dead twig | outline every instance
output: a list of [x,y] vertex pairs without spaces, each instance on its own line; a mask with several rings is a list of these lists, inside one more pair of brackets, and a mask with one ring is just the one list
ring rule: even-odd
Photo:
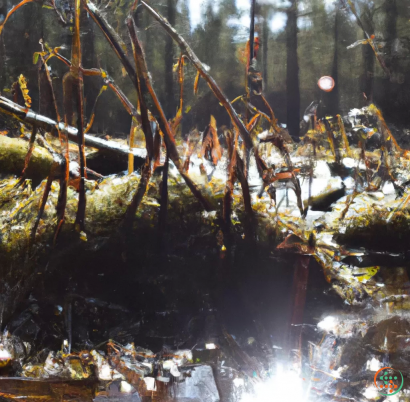
[[12,8],[7,14],[3,22],[0,26],[0,36],[1,34],[3,29],[6,23],[13,13],[26,4],[33,2],[35,2],[35,0],[23,0]]
[[56,173],[60,167],[58,163],[54,163],[54,164],[48,177],[40,203],[40,207],[37,215],[36,220],[31,232],[30,240],[29,244],[30,248],[34,244],[35,240],[36,233],[45,209],[49,194],[51,190],[51,186],[54,179]]
[[127,20],[127,24],[133,44],[133,51],[136,58],[136,63],[138,74],[141,79],[137,81],[137,89],[144,80],[147,91],[141,91],[145,101],[149,95],[154,103],[154,108],[153,113],[156,118],[162,132],[169,156],[173,162],[189,188],[194,195],[205,209],[208,211],[212,209],[209,203],[204,197],[196,185],[184,171],[176,146],[173,133],[170,125],[166,118],[154,89],[151,83],[142,47],[136,34],[136,28],[133,20],[129,17]]
[[[356,19],[356,21],[358,25],[362,30],[364,34],[367,39],[367,42],[371,47],[375,55],[375,56],[383,70],[389,77],[391,76],[391,72],[390,71],[387,67],[383,59],[378,51],[373,39],[374,39],[374,35],[370,36],[366,30],[359,16],[355,6],[351,0],[347,0],[348,5],[352,13]],[[341,1],[344,3],[344,0]]]
[[154,152],[153,141],[153,136],[149,119],[149,112],[145,100],[143,90],[146,89],[142,87],[145,83],[142,70],[139,61],[139,53],[140,49],[138,45],[138,41],[135,28],[132,20],[128,17],[127,23],[131,40],[137,76],[136,87],[141,113],[142,125],[146,141],[147,157],[142,172],[140,181],[136,192],[131,202],[126,211],[124,224],[127,231],[131,230],[136,212],[145,194],[152,172],[152,168],[151,166]]
[[158,21],[163,28],[174,40],[180,47],[182,51],[188,58],[198,71],[203,79],[207,82],[212,91],[219,101],[224,107],[229,115],[234,125],[237,127],[246,147],[248,156],[253,149],[253,143],[250,135],[243,122],[242,122],[226,96],[216,82],[208,73],[202,63],[181,35],[179,35],[175,29],[170,25],[166,19],[159,14],[145,2],[141,1],[142,5],[156,21]]
[[26,177],[26,173],[30,160],[34,147],[34,145],[37,133],[37,126],[33,124],[32,131],[29,142],[29,147],[26,156],[22,173],[22,177],[20,181],[21,183]]
[[126,22],[128,27],[130,37],[132,45],[134,60],[136,66],[137,80],[137,84],[136,88],[140,107],[142,124],[143,131],[145,136],[147,153],[150,160],[150,164],[153,157],[154,149],[153,139],[153,135],[149,118],[149,113],[145,97],[145,95],[148,91],[144,75],[144,71],[143,67],[140,63],[140,59],[142,56],[140,53],[142,49],[139,45],[137,36],[135,26],[131,18],[128,18]]
[[108,42],[112,48],[123,65],[135,88],[139,87],[138,86],[138,80],[136,71],[132,65],[131,61],[128,57],[125,44],[124,43],[119,36],[115,31],[108,23],[104,17],[95,5],[94,3],[89,0],[85,0],[84,5],[86,10],[100,29],[106,38]]
[[[57,224],[54,237],[54,244],[55,244],[65,219],[65,212],[67,201],[67,192],[69,176],[69,148],[67,135],[60,130],[57,125],[57,130],[63,152],[63,171],[60,180],[60,186],[58,199],[56,208],[57,216]],[[61,118],[59,113],[56,99],[49,70],[45,60],[43,56],[41,56],[42,68],[44,68],[47,83],[53,102],[53,104],[58,122],[61,123]]]
[[141,174],[141,178],[138,184],[137,190],[133,197],[131,202],[127,209],[125,216],[124,223],[124,228],[126,233],[130,231],[132,227],[134,220],[135,215],[142,200],[146,192],[149,181],[150,180],[152,171],[151,166],[151,158],[147,155],[146,161],[142,170]]
[[[206,210],[212,209],[208,201],[203,196],[195,184],[183,170],[176,147],[171,129],[156,95],[150,82],[148,72],[142,50],[136,35],[135,36],[136,40],[133,44],[139,57],[140,62],[137,68],[141,69],[144,79],[139,82],[136,70],[133,67],[122,45],[120,45],[121,41],[118,36],[102,15],[94,4],[89,0],[85,0],[85,7],[93,19],[104,34],[109,43],[122,63],[137,91],[141,82],[144,81],[149,93],[152,98],[156,112],[156,117],[164,136],[164,139],[171,159],[174,163],[190,189]],[[127,21],[128,28],[136,31],[135,27],[129,28],[135,23],[128,18]],[[143,91],[143,95],[147,101],[147,97]]]

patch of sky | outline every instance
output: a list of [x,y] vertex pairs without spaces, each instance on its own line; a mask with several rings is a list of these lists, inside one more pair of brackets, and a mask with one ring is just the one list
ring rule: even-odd
[[[250,0],[236,0],[237,16],[231,16],[227,22],[230,27],[237,29],[237,34],[234,39],[235,42],[243,42],[249,33],[250,19]],[[203,22],[203,15],[208,4],[211,4],[215,13],[218,12],[221,0],[189,0],[191,29],[193,30]],[[282,12],[270,12],[269,26],[272,32],[275,33],[282,31],[285,27],[287,18],[286,13]],[[290,2],[286,0],[257,0],[259,5],[269,5],[282,8],[285,8],[289,6]],[[261,18],[256,17],[256,24],[263,22]],[[324,0],[327,1],[335,1],[333,0]]]

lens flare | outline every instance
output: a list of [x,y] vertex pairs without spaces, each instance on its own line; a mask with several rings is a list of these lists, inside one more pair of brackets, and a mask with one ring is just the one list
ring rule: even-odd
[[303,385],[303,381],[297,373],[293,370],[284,368],[282,364],[278,363],[275,374],[270,378],[254,386],[254,392],[246,394],[242,396],[241,402],[271,402],[275,400],[283,402],[305,402],[307,399],[306,391]]

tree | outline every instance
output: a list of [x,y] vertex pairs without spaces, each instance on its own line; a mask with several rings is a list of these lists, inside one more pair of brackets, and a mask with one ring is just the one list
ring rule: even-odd
[[298,31],[297,22],[298,17],[297,12],[298,0],[292,0],[291,5],[287,10],[286,40],[287,44],[287,65],[286,74],[287,94],[287,98],[286,102],[287,106],[287,127],[291,136],[296,139],[299,134],[300,110],[300,96],[299,79],[298,48],[298,40],[297,35]]
[[[164,65],[165,89],[165,103],[164,107],[167,114],[168,119],[174,117],[176,112],[175,96],[174,87],[173,69],[174,61],[174,48],[173,39],[168,35],[165,40]],[[167,0],[167,18],[169,22],[172,26],[175,26],[176,16],[176,4],[175,0]]]
[[261,9],[262,19],[263,17],[262,32],[262,58],[263,68],[262,66],[263,82],[266,90],[268,86],[268,54],[269,45],[268,47],[269,39],[269,28],[268,23],[269,13],[269,9],[267,5],[264,5]]

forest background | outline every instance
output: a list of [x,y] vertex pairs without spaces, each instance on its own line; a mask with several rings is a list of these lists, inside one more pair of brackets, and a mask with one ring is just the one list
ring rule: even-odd
[[[342,1],[322,0],[258,0],[256,8],[256,30],[260,43],[257,59],[264,83],[264,92],[280,123],[287,125],[292,136],[298,138],[299,122],[306,107],[313,101],[321,101],[322,113],[345,114],[352,108],[359,108],[373,101],[382,109],[387,121],[401,127],[410,126],[410,2],[406,0],[359,0],[353,1],[365,31],[374,37],[374,41],[388,71],[382,68],[369,44],[364,44],[348,49],[349,45],[366,38],[364,32],[349,9]],[[212,75],[231,100],[244,93],[245,71],[245,45],[249,36],[250,0],[152,0],[148,2],[165,17],[189,43],[202,62],[210,67]],[[52,48],[61,47],[59,52],[69,59],[71,54],[73,5],[69,0],[55,0],[61,19],[45,1],[38,1],[24,6],[8,20],[0,40],[0,92],[10,98],[12,85],[21,73],[27,78],[34,111],[55,118],[52,105],[39,103],[38,62],[34,64],[33,53],[41,51],[40,39]],[[179,87],[173,66],[178,62],[180,51],[170,38],[148,14],[139,9],[136,20],[155,88],[170,120],[176,115],[179,98]],[[81,24],[82,34],[83,66],[87,68],[101,68],[107,71],[133,103],[137,103],[134,87],[100,31],[88,15],[83,13]],[[198,95],[192,94],[196,70],[187,64],[185,79],[185,102],[181,133],[185,137],[193,127],[201,131],[208,125],[211,113],[217,118],[218,126],[231,124],[229,118],[204,81],[200,82]],[[99,100],[95,120],[90,132],[102,136],[124,136],[130,132],[131,118],[111,91],[105,91]],[[131,0],[98,0],[97,5],[128,46],[130,45],[124,21],[132,2]],[[85,77],[85,114],[88,121],[102,84],[99,77]],[[58,102],[62,109],[62,93],[61,80],[68,68],[56,58],[48,62]],[[319,90],[317,82],[322,75],[331,75],[336,81],[335,89],[329,95]],[[0,24],[7,13],[19,1],[11,0],[0,0]],[[239,101],[236,107],[240,113],[242,105]]]

